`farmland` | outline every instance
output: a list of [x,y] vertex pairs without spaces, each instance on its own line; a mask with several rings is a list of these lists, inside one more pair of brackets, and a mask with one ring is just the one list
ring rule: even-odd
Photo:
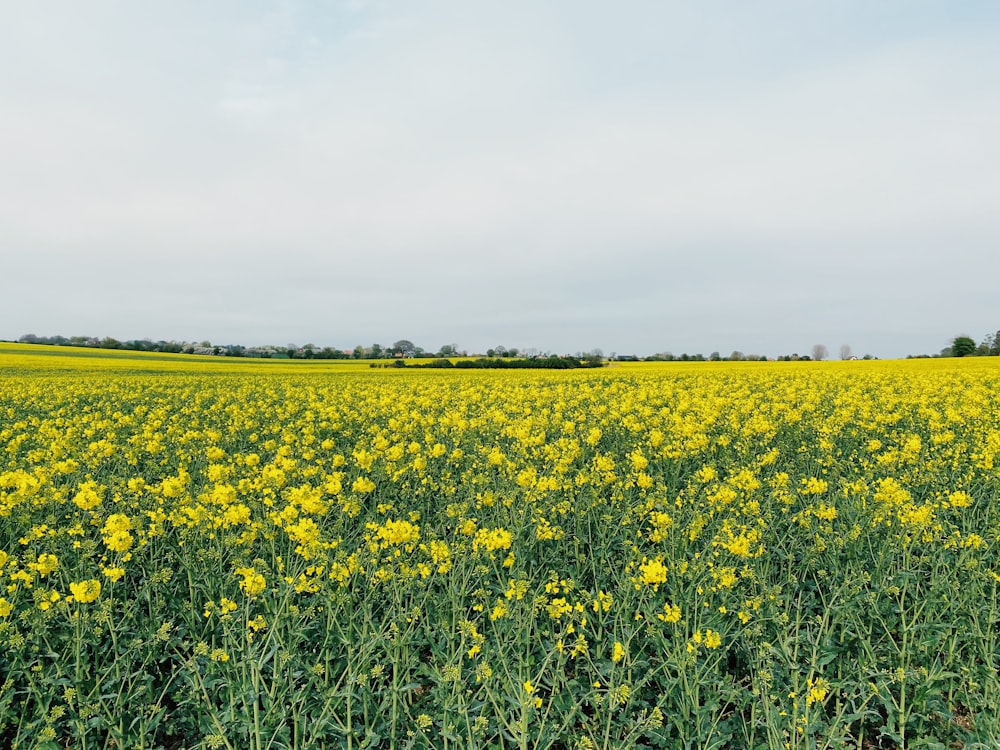
[[640,364],[571,372],[369,369],[366,365],[212,361],[192,357],[102,356],[7,345],[0,359],[0,746],[24,748],[666,748],[815,748],[994,747],[1000,740],[998,649],[1000,562],[1000,368],[997,358],[900,362]]

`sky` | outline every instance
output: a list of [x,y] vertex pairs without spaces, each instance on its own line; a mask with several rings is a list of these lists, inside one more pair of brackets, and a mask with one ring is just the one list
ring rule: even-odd
[[958,334],[979,340],[1000,328],[1000,8],[995,0],[786,0],[677,2],[670,0],[406,0],[93,2],[0,0],[0,338],[65,335],[243,344],[388,345],[405,338],[431,352],[448,343],[473,353],[500,345],[554,352],[807,354],[814,344],[887,358],[940,351]]

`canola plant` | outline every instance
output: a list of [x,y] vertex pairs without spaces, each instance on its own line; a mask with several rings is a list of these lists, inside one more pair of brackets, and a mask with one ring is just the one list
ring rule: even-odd
[[94,358],[7,347],[0,363],[0,745],[13,748],[756,748],[991,747],[1000,741],[998,664],[1000,360],[636,365],[570,372],[467,372],[204,363],[191,358]]

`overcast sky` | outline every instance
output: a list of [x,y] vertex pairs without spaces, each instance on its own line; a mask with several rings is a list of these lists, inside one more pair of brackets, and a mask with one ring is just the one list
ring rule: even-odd
[[500,345],[556,351],[808,353],[814,343],[887,357],[937,352],[959,333],[979,340],[1000,327],[1000,6],[995,0],[552,1],[536,0],[109,2],[0,2],[0,338],[62,334],[259,344],[313,343],[343,348],[408,339],[431,351],[449,342],[473,352]]

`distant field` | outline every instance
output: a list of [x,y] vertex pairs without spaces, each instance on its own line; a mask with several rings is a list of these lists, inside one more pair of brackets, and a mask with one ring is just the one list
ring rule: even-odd
[[369,370],[370,360],[304,360],[244,358],[100,349],[81,347],[38,345],[0,342],[0,368],[18,368],[26,371],[43,370],[81,371],[86,369],[176,372],[189,371],[226,371],[243,372],[256,369],[262,372],[279,372],[284,367],[295,371],[310,370],[338,372],[345,370]]
[[1000,558],[1000,358],[834,363],[641,363],[566,372],[371,369],[367,362],[252,360],[0,344],[0,748],[553,748],[983,748],[1000,746]]

